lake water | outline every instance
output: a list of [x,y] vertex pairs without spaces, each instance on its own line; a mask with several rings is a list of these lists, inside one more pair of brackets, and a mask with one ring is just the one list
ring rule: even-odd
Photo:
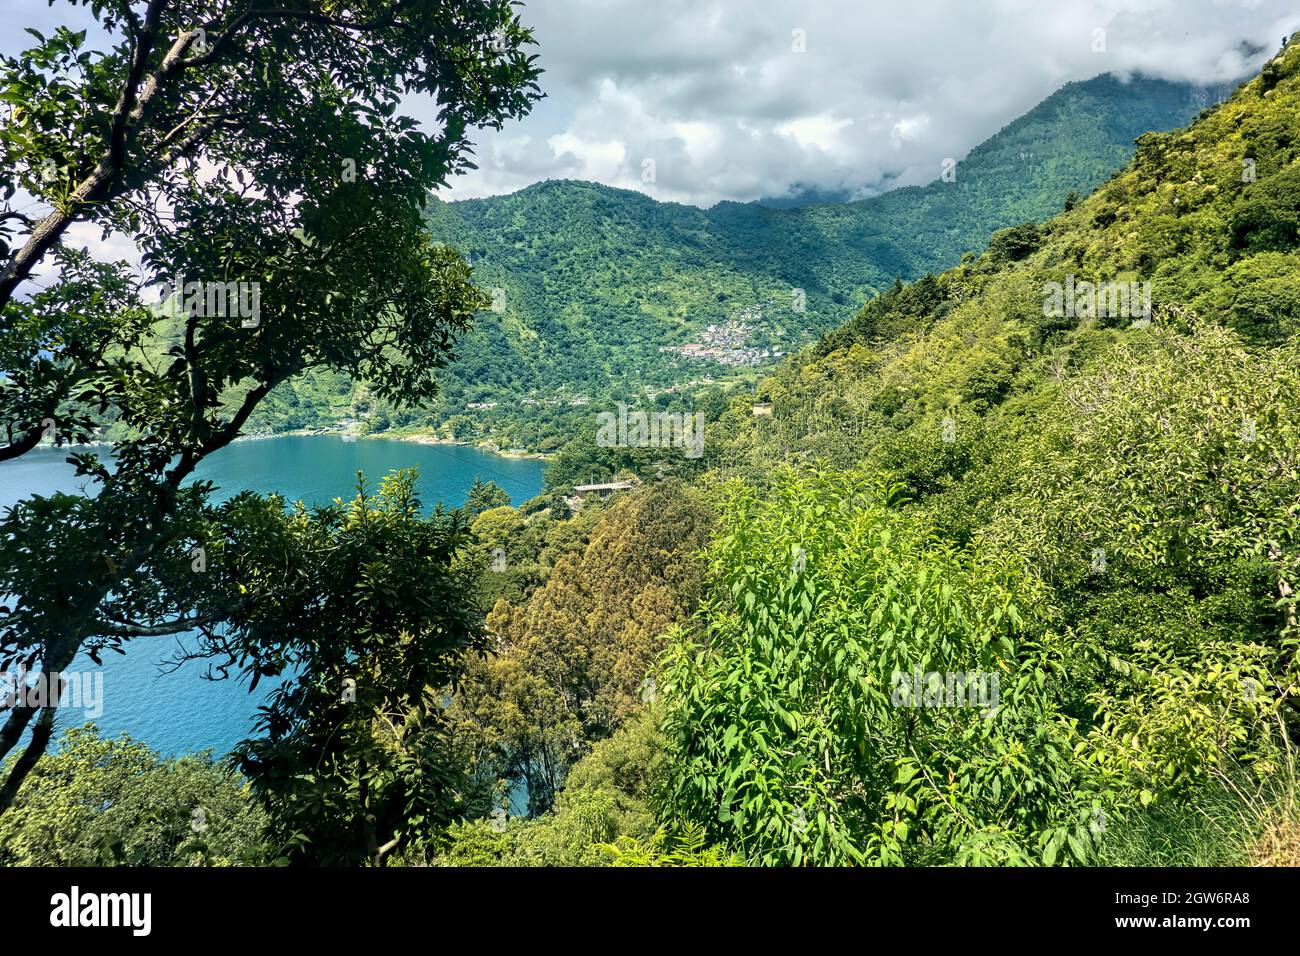
[[[337,436],[291,436],[233,443],[204,462],[197,476],[214,482],[222,499],[246,489],[267,493],[275,492],[313,506],[352,496],[358,469],[364,472],[372,488],[383,475],[402,467],[419,468],[418,490],[427,510],[441,502],[449,508],[460,506],[476,477],[503,487],[517,506],[541,491],[542,461],[508,459],[465,446],[420,444],[380,439],[360,439],[350,443]],[[205,680],[203,662],[191,662],[168,674],[159,666],[176,650],[176,638],[144,638],[128,643],[126,656],[106,654],[102,670],[83,657],[74,666],[84,674],[103,671],[101,714],[71,706],[59,714],[59,726],[76,725],[92,719],[106,736],[125,732],[167,755],[210,748],[222,754],[250,733],[256,710],[273,688],[263,684],[251,695],[243,682]],[[0,510],[30,495],[77,491],[80,484],[67,460],[67,449],[39,448],[18,459],[0,464]]]

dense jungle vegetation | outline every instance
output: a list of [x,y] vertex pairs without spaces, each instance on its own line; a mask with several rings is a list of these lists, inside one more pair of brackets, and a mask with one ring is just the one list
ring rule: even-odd
[[[43,535],[88,566],[116,554],[78,637],[97,650],[123,648],[153,628],[202,627],[209,656],[254,678],[287,676],[254,736],[224,760],[205,753],[166,760],[137,743],[75,728],[48,754],[20,748],[0,768],[0,864],[310,864],[447,866],[1194,865],[1300,862],[1295,753],[1300,661],[1300,41],[1294,39],[1255,77],[1181,130],[1141,133],[1129,163],[1105,180],[1095,154],[1043,181],[973,176],[960,228],[925,206],[926,190],[864,201],[908,210],[900,234],[922,235],[936,258],[864,254],[857,207],[674,209],[588,185],[546,183],[511,198],[431,209],[434,223],[461,216],[466,250],[518,284],[515,334],[561,349],[595,344],[595,314],[546,278],[640,249],[612,280],[654,287],[650,247],[615,234],[653,211],[653,228],[696,234],[695,256],[735,272],[685,275],[653,320],[678,324],[705,292],[740,296],[746,271],[807,236],[809,272],[762,274],[819,291],[819,316],[879,292],[749,389],[709,394],[704,457],[688,462],[677,449],[599,449],[583,431],[555,458],[542,495],[517,505],[492,483],[477,483],[463,508],[425,510],[409,473],[393,474],[329,508],[309,509],[249,492],[217,506],[203,485],[168,483],[172,455],[198,456],[220,435],[231,391],[184,392],[197,368],[242,396],[253,371],[263,393],[302,374],[389,381],[383,401],[427,411],[425,366],[444,361],[456,328],[487,303],[451,251],[421,243],[413,214],[428,183],[397,178],[398,259],[413,290],[435,281],[437,326],[396,331],[436,335],[438,347],[398,364],[368,350],[372,302],[357,302],[352,324],[307,329],[333,336],[308,368],[264,364],[277,347],[191,327],[172,378],[144,373],[102,393],[138,426],[182,394],[185,408],[125,451],[157,484],[83,463],[104,489],[98,499],[59,495],[23,503],[0,521],[0,592],[54,591],[68,568],[38,559]],[[1049,135],[1063,148],[1102,112],[1151,125],[1175,107],[1105,81],[1071,90],[1024,128],[1035,142],[1083,90],[1092,106]],[[502,84],[508,104],[470,97],[455,107],[487,124],[528,107],[532,69],[520,50],[482,81]],[[5,655],[39,659],[56,613],[28,601],[4,610]],[[1053,288],[1150,282],[1151,307],[1052,309]],[[558,231],[546,203],[585,202],[606,232],[574,226],[575,261],[540,246]],[[570,486],[594,467],[636,478],[638,488],[576,505]],[[982,695],[956,706],[929,674],[976,676]],[[201,582],[181,572],[193,537],[209,542],[209,573]],[[731,216],[748,222],[742,238],[724,255],[715,224]],[[527,35],[504,5],[474,35],[504,23],[518,47]],[[1055,188],[1103,180],[1090,194],[1061,203]],[[43,304],[8,303],[39,333]],[[312,226],[329,239],[336,224],[327,202]],[[39,155],[39,137],[0,146]],[[608,337],[646,311],[632,303]],[[160,333],[131,324],[132,344]],[[26,82],[5,62],[0,84]],[[495,260],[509,246],[523,269]],[[126,356],[104,376],[128,376]]]

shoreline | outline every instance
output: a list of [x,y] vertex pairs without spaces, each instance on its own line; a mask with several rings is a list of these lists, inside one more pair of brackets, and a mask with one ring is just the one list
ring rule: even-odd
[[[371,440],[375,439],[396,441],[425,445],[452,445],[472,448],[480,452],[511,460],[534,460],[548,462],[554,458],[553,454],[516,449],[501,450],[487,445],[491,443],[475,444],[462,440],[450,439],[427,433],[406,434],[391,432],[383,432],[358,435],[337,429],[323,428],[303,428],[271,433],[241,434],[231,443],[261,441],[284,437],[344,437],[349,435],[355,439]],[[115,448],[115,443],[104,441],[81,443],[68,443],[57,447],[71,449]],[[42,443],[39,447],[56,447]]]
[[408,435],[388,433],[377,433],[359,437],[394,440],[427,445],[454,445],[473,448],[483,453],[514,460],[531,460],[550,461],[554,456],[546,453],[532,452],[522,449],[511,449],[503,450],[483,444],[472,444],[466,441],[446,438],[428,434],[416,434]]
[[430,433],[381,432],[364,434],[356,434],[333,428],[303,428],[279,432],[239,436],[234,441],[252,441],[286,437],[350,436],[355,439],[370,440],[387,440],[426,445],[452,445],[472,448],[480,452],[512,460],[527,460],[550,461],[554,456],[550,454],[519,449],[502,450],[495,447],[488,447],[489,443],[476,444],[463,440],[446,438]]

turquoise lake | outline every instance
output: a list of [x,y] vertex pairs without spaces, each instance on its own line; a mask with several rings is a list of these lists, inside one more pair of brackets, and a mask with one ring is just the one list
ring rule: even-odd
[[[464,446],[419,444],[381,439],[346,441],[337,436],[291,436],[238,442],[209,458],[199,470],[197,476],[214,482],[222,499],[245,489],[277,494],[312,505],[352,496],[359,469],[372,485],[382,476],[398,468],[415,467],[419,470],[418,491],[427,510],[440,502],[449,508],[461,505],[475,479],[491,480],[508,492],[516,506],[540,492],[544,462],[504,458]],[[203,662],[190,662],[167,674],[160,665],[176,652],[177,638],[147,638],[129,643],[126,656],[106,654],[102,670],[85,658],[74,666],[83,672],[103,670],[102,698],[92,712],[71,706],[59,712],[60,727],[93,720],[107,736],[127,732],[165,755],[210,748],[222,754],[250,733],[257,708],[273,688],[263,684],[251,695],[243,682],[206,680]],[[0,464],[0,510],[29,495],[76,491],[80,483],[67,461],[67,449],[38,448],[18,459]]]

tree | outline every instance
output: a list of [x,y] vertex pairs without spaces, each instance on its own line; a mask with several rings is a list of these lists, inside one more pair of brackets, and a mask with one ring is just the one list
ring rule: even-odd
[[492,481],[485,482],[477,476],[467,495],[466,500],[462,508],[467,518],[471,522],[485,512],[491,509],[510,506],[511,502],[510,495]]
[[1025,259],[1039,247],[1041,240],[1038,224],[1027,222],[994,233],[990,240],[988,250],[991,259],[997,263],[1013,262]]
[[[570,767],[590,743],[606,738],[641,708],[653,688],[647,682],[670,626],[686,621],[698,600],[700,567],[697,558],[711,528],[712,512],[703,496],[677,480],[667,480],[617,499],[593,528],[585,548],[558,559],[545,582],[520,602],[498,601],[486,620],[497,654],[471,666],[469,675],[453,706],[464,739],[476,741],[486,772],[526,782],[533,813],[549,808]],[[496,512],[486,512],[475,525],[478,531]]]
[[[234,439],[271,389],[308,369],[331,369],[368,382],[375,397],[402,405],[429,399],[458,334],[487,299],[472,287],[464,260],[427,238],[420,215],[429,191],[469,164],[467,130],[521,116],[539,96],[527,32],[506,0],[463,6],[429,0],[71,0],[87,6],[114,43],[106,54],[85,49],[85,34],[61,28],[20,57],[0,59],[0,97],[10,108],[0,132],[3,353],[0,417],[8,439],[0,458],[20,457],[48,433],[59,443],[86,439],[94,421],[117,420],[127,435],[108,462],[89,452],[70,456],[97,495],[30,497],[0,519],[0,589],[17,597],[0,614],[0,665],[57,674],[85,647],[93,656],[137,638],[201,629],[205,639],[252,606],[281,599],[277,586],[220,591],[205,552],[225,549],[199,533],[214,529],[203,483],[187,483],[199,463]],[[79,223],[125,233],[140,246],[149,281],[169,283],[170,306],[153,315],[142,304],[143,281],[122,265],[99,265],[65,247],[70,227]],[[1,813],[48,746],[54,708],[10,707],[0,734],[2,758],[31,724],[32,738],[0,787]],[[403,96],[431,98],[438,105],[438,129],[429,133],[397,109]],[[21,294],[48,262],[61,271],[53,290],[25,298]],[[45,210],[32,217],[7,205],[21,188]],[[224,517],[271,520],[246,503]]]
[[239,544],[244,560],[225,563],[233,582],[255,582],[275,576],[279,600],[253,606],[235,622],[236,634],[220,638],[232,655],[247,655],[254,673],[290,673],[292,677],[278,687],[257,723],[264,736],[241,743],[235,759],[265,806],[272,834],[292,861],[327,865],[384,864],[393,851],[416,846],[463,812],[464,771],[443,713],[456,689],[465,653],[483,650],[485,643],[478,614],[465,598],[474,585],[465,574],[451,570],[453,555],[466,539],[457,514],[422,516],[413,469],[387,477],[373,496],[360,484],[352,502],[310,511],[299,506],[278,522],[272,510]]
[[266,820],[237,775],[205,753],[166,759],[125,735],[115,739],[101,738],[92,724],[64,732],[57,753],[45,759],[25,781],[9,813],[0,819],[0,864],[11,866],[89,866],[110,865],[159,866],[259,864],[270,859],[264,839]]

